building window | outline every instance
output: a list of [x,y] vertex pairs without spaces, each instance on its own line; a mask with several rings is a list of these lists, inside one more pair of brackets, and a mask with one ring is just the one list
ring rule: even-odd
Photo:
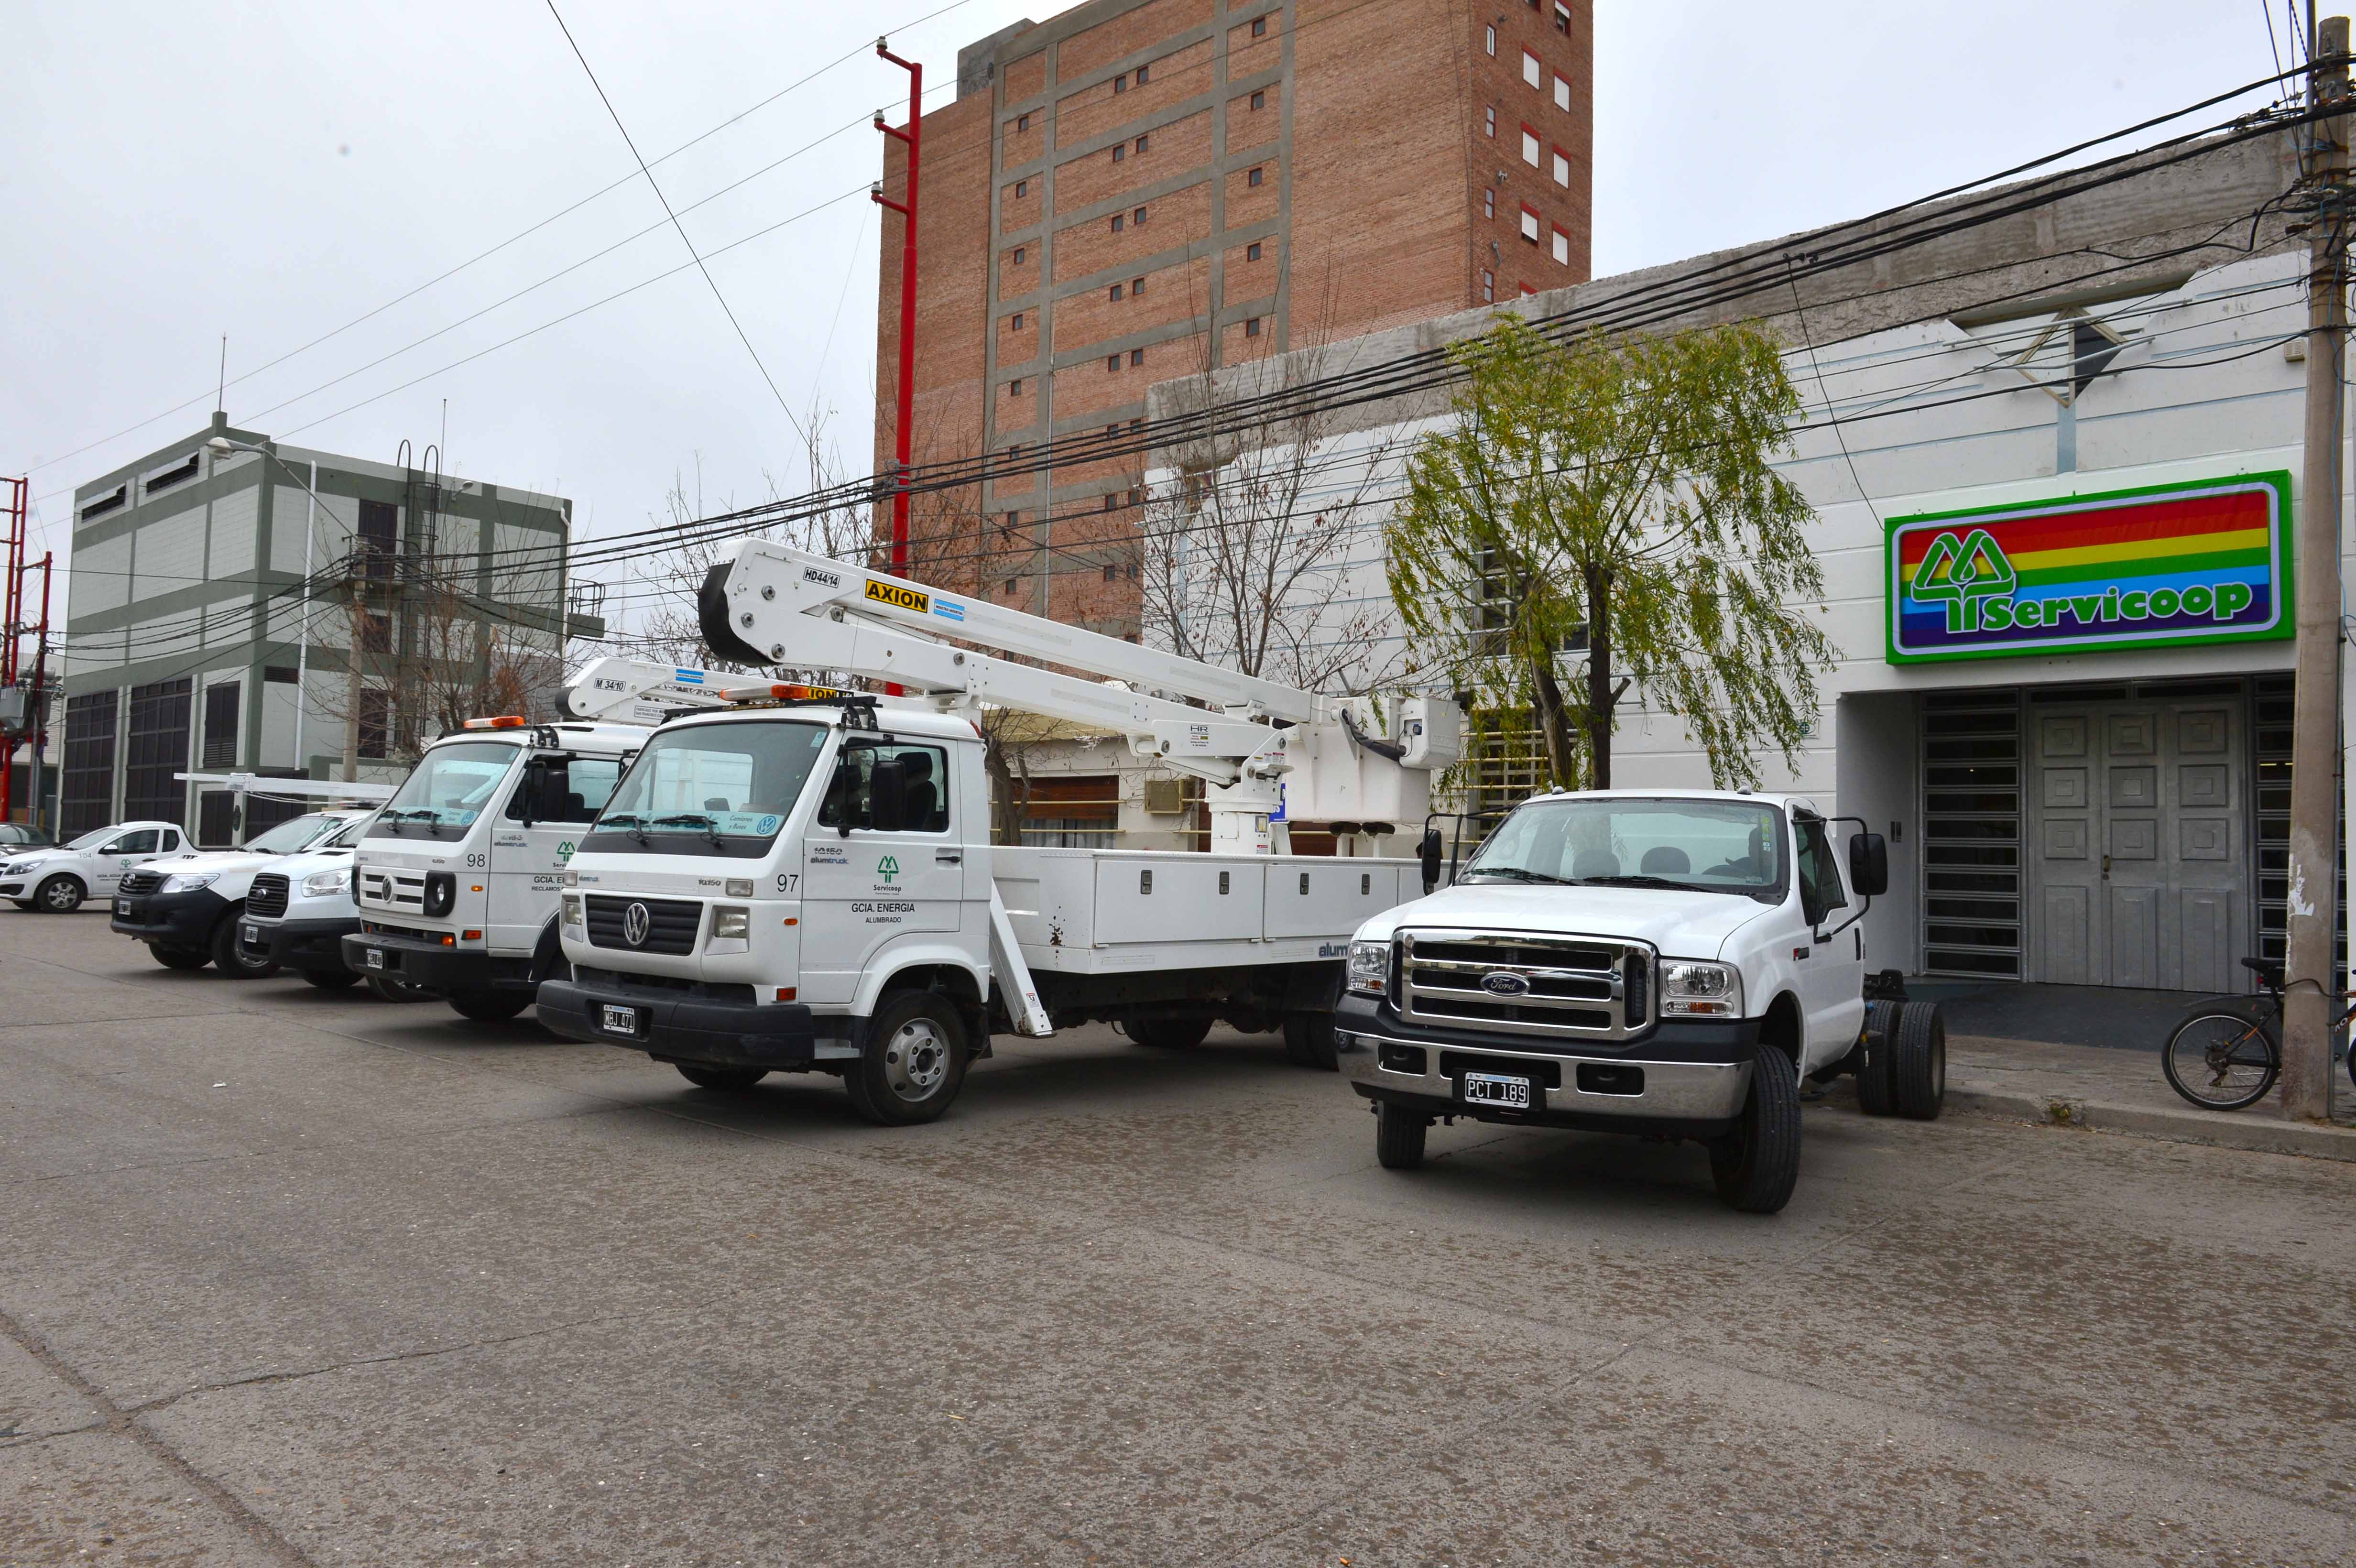
[[1543,79],[1543,68],[1537,57],[1525,49],[1522,56],[1524,79],[1526,84],[1534,89],[1540,89]]
[[1130,364],[1133,367],[1141,367],[1145,359],[1145,350],[1141,347],[1132,349],[1130,353]]
[[126,506],[128,485],[119,485],[114,491],[93,501],[80,510],[79,519],[86,521]]
[[1027,180],[1018,180],[1015,185],[1014,195],[1017,199],[1024,197],[1027,193]]
[[1024,247],[1017,246],[1012,252],[1012,264],[1019,267],[1024,263],[1026,251]]
[[1553,149],[1552,161],[1554,180],[1558,185],[1569,188],[1570,165],[1568,156],[1562,149],[1558,146]]
[[1569,30],[1570,14],[1569,8],[1558,1],[1553,7],[1553,24],[1557,31],[1567,36]]
[[103,827],[115,819],[112,811],[119,690],[111,689],[71,696],[67,699],[60,795],[60,838]]
[[1113,79],[1113,91],[1117,94],[1127,91],[1128,84],[1125,73]]
[[1108,425],[1105,430],[1105,434],[1108,437],[1117,437],[1120,429],[1119,422],[1116,421]]
[[1257,337],[1261,335],[1261,318],[1255,317],[1247,319],[1245,325],[1245,336],[1248,338]]
[[1118,499],[1117,495],[1108,494],[1102,497],[1103,505],[1102,509],[1107,512],[1117,510]]
[[1484,187],[1483,192],[1484,218],[1494,219],[1495,213],[1495,194],[1493,187]]
[[201,467],[202,453],[191,453],[183,462],[145,476],[142,483],[143,494],[151,495],[184,480],[197,476]]
[[1554,102],[1558,109],[1568,112],[1571,106],[1570,82],[1557,73],[1552,80]]
[[1111,149],[1111,161],[1116,164],[1122,162],[1126,156],[1127,144],[1115,144]]
[[1533,296],[1537,293],[1537,289],[1526,282],[1521,282],[1518,285],[1519,294],[1524,297]]
[[1557,262],[1568,265],[1570,260],[1569,239],[1566,232],[1558,226],[1551,229],[1551,243],[1553,258]]
[[1256,187],[1261,186],[1263,182],[1263,168],[1255,166],[1248,171],[1247,182],[1248,187]]
[[1521,208],[1520,230],[1522,237],[1527,241],[1535,244],[1538,241],[1540,234],[1540,219],[1538,214],[1526,205]]
[[1268,18],[1263,16],[1253,19],[1250,27],[1250,37],[1256,38],[1265,37],[1267,32]]
[[180,677],[131,688],[125,735],[123,785],[124,817],[182,821],[186,814],[187,785],[173,775],[188,768],[193,692],[191,679]]
[[200,765],[208,769],[226,769],[235,767],[239,750],[241,687],[235,680],[209,687],[205,692]]
[[1145,84],[1149,80],[1150,65],[1142,65],[1134,72],[1136,82],[1141,86]]
[[1016,126],[1018,133],[1027,132],[1030,122],[1030,114],[1026,112],[1018,116]]
[[1011,331],[1019,332],[1023,330],[1024,319],[1023,314],[1017,312],[1011,317]]
[[1484,110],[1484,132],[1487,136],[1494,138],[1496,133],[1496,112],[1494,107],[1489,107]]
[[1141,295],[1144,291],[1146,280],[1141,276],[1130,280],[1129,287],[1130,293],[1132,298]]
[[1022,522],[1022,513],[1018,510],[1011,510],[1005,516],[1004,527],[1007,531],[1011,532],[1019,528]]
[[363,559],[363,571],[368,577],[379,579],[391,577],[396,534],[396,508],[392,503],[362,500],[359,505],[357,549]]
[[1135,152],[1141,155],[1147,151],[1150,138],[1148,134],[1141,134],[1135,139],[1134,147]]
[[391,651],[391,615],[360,611],[359,645],[363,652],[386,653]]
[[1249,108],[1253,111],[1258,111],[1265,108],[1266,95],[1265,90],[1257,90],[1251,93],[1249,100]]
[[1133,431],[1141,429],[1142,421],[1141,417],[1134,417],[1129,422],[1129,428]]
[[1484,27],[1485,38],[1485,53],[1491,57],[1496,55],[1496,30],[1494,25]]
[[1116,233],[1121,232],[1125,225],[1125,214],[1113,214],[1110,219],[1110,231]]
[[1247,261],[1257,261],[1261,259],[1262,251],[1261,242],[1254,241],[1249,244],[1247,249]]
[[1141,206],[1133,210],[1130,216],[1133,223],[1141,226],[1147,219],[1148,208]]
[[1011,397],[1020,398],[1023,393],[1023,380],[1018,378],[1010,381],[1008,389]]
[[1117,283],[1109,286],[1109,299],[1114,302],[1119,302],[1123,297],[1123,285]]
[[1102,567],[1102,581],[1106,582],[1113,582],[1117,581],[1118,570],[1116,565],[1108,563]]
[[1108,373],[1115,373],[1120,368],[1120,357],[1117,352],[1107,357],[1106,367]]
[[1539,138],[1530,127],[1523,125],[1521,139],[1521,155],[1524,162],[1533,167],[1538,166],[1540,160],[1541,143]]
[[1494,273],[1484,269],[1480,274],[1481,282],[1480,295],[1483,303],[1494,303]]
[[1002,590],[1005,595],[1011,599],[1016,595],[1018,589],[1018,579],[1011,577],[1005,580],[1002,585]]

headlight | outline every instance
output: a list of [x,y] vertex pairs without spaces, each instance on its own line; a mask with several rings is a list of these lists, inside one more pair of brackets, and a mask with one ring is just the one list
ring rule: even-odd
[[343,869],[312,873],[305,878],[302,884],[302,893],[307,897],[329,897],[346,891],[349,883],[349,873]]
[[578,886],[578,873],[573,870],[568,869],[561,872],[559,876],[560,885],[567,888]]
[[1349,953],[1347,985],[1352,992],[1380,996],[1387,990],[1390,963],[1391,944],[1384,942],[1354,942]]
[[29,871],[37,869],[48,862],[44,857],[34,856],[12,859],[9,863],[9,869],[20,871]]
[[714,938],[747,938],[749,934],[749,909],[739,906],[714,906],[712,934]]
[[423,913],[429,917],[436,918],[448,915],[455,906],[456,887],[454,874],[447,872],[428,872],[424,879],[421,905]]
[[566,926],[586,929],[583,897],[576,893],[565,893],[562,899],[562,922]]
[[1742,1000],[1739,973],[1730,966],[1714,963],[1666,960],[1660,965],[1662,1012],[1667,1016],[1736,1018],[1742,1016]]
[[217,880],[219,873],[180,873],[167,876],[158,890],[159,893],[166,894],[197,891],[209,886]]

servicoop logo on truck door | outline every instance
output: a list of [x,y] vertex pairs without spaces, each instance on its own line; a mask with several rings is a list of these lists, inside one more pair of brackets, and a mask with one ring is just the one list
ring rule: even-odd
[[2290,480],[2286,471],[2067,497],[2050,502],[1891,518],[1887,532],[1888,660],[1900,663],[2288,637]]

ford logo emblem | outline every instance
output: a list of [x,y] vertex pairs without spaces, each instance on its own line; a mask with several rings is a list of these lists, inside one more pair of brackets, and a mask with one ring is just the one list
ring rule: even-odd
[[642,947],[650,932],[651,921],[650,912],[643,902],[632,901],[624,912],[623,936],[632,948]]
[[1505,971],[1494,971],[1484,976],[1481,983],[1483,989],[1493,994],[1502,996],[1519,996],[1526,994],[1530,988],[1528,980],[1521,975]]

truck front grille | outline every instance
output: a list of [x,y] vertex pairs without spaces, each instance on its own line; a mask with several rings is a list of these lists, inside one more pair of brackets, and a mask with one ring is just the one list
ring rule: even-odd
[[[593,894],[586,898],[586,926],[590,944],[598,947],[667,955],[682,955],[693,953],[704,907],[698,901]],[[646,908],[648,924],[644,939],[636,944],[629,941],[629,909],[636,904]]]
[[1644,944],[1591,938],[1437,930],[1404,932],[1399,938],[1399,1002],[1404,1019],[1429,1025],[1547,1037],[1605,1040],[1622,1039],[1649,1023],[1654,954]]
[[362,867],[359,876],[359,902],[362,905],[423,913],[424,874],[421,872],[401,871]]
[[274,919],[285,915],[290,897],[290,879],[284,874],[262,872],[252,880],[246,901],[246,912],[251,914]]
[[152,894],[160,888],[165,879],[164,874],[146,871],[132,871],[124,875],[119,883],[118,891],[123,894],[135,896]]

